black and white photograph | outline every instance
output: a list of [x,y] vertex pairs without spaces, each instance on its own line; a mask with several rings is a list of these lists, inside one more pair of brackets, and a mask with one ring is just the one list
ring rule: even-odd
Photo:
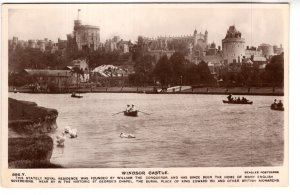
[[[81,169],[90,170],[89,174],[106,169],[123,170],[118,173],[126,183],[133,179],[132,175],[145,176],[143,185],[147,185],[147,175],[154,175],[158,178],[149,176],[149,185],[156,185],[155,179],[164,180],[177,183],[175,176],[171,179],[172,170],[182,170],[189,168],[187,183],[197,186],[207,182],[234,182],[238,180],[240,186],[245,178],[246,185],[259,182],[278,184],[287,182],[271,176],[266,176],[267,172],[260,171],[261,177],[244,170],[265,170],[272,174],[285,175],[288,168],[288,100],[289,4],[237,3],[218,4],[192,3],[101,3],[99,4],[7,4],[2,6],[2,12],[5,16],[6,32],[2,33],[5,38],[2,44],[6,46],[2,60],[7,67],[4,73],[7,77],[7,120],[4,142],[7,148],[7,171],[30,170],[52,170],[56,172]],[[216,169],[227,169],[241,168],[243,174],[250,174],[249,178],[226,174],[218,179]],[[210,177],[189,177],[199,169],[214,170]],[[186,181],[178,179],[179,183]]]

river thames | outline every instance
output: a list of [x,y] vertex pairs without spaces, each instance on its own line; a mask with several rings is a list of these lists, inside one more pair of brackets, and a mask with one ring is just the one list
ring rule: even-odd
[[[59,114],[57,120],[58,130],[51,135],[55,141],[55,135],[61,134],[65,126],[78,129],[78,137],[74,139],[66,139],[64,147],[54,146],[51,162],[59,164],[67,168],[132,168],[169,167],[222,167],[279,166],[283,164],[284,156],[284,112],[270,110],[270,107],[258,108],[270,105],[274,99],[283,99],[283,97],[261,96],[244,96],[248,99],[254,101],[253,105],[233,105],[223,104],[221,100],[226,99],[225,95],[166,94],[92,93],[83,94],[83,99],[71,98],[69,94],[40,94],[10,93],[9,96],[15,99],[35,102],[40,106],[57,109]],[[138,117],[127,117],[122,114],[112,115],[125,109],[127,104],[134,104],[137,109],[150,114],[138,113]],[[133,134],[137,137],[133,139],[120,138],[120,132]]]

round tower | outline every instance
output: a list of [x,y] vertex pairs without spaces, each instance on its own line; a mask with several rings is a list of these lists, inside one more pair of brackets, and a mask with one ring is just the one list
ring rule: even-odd
[[226,65],[233,63],[240,63],[245,55],[245,40],[241,37],[241,33],[240,32],[236,30],[235,26],[233,25],[234,26],[230,26],[227,32],[225,39],[222,40],[223,58]]
[[77,30],[82,24],[81,20],[74,20],[74,30]]
[[262,55],[267,58],[269,58],[274,55],[274,47],[271,45],[263,43],[264,44],[262,44],[259,46],[258,47],[259,52],[260,50],[262,51]]

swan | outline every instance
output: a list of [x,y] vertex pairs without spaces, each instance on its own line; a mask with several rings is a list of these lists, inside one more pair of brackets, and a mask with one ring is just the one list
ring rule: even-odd
[[64,131],[67,135],[70,131],[72,129],[68,126],[65,126],[67,127],[64,127]]
[[78,136],[77,133],[77,129],[73,129],[69,131],[70,138],[76,138]]
[[65,134],[66,133],[62,132],[62,135],[57,135],[56,138],[56,142],[58,146],[64,146],[64,144],[66,137],[65,139]]
[[135,135],[131,134],[126,134],[122,132],[120,135],[121,138],[135,138]]

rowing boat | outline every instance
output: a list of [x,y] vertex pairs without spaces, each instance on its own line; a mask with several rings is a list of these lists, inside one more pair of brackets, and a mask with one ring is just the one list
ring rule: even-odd
[[124,115],[126,116],[137,117],[138,111],[137,110],[135,111],[123,111]]
[[237,102],[239,101],[231,101],[223,100],[223,103],[232,104],[253,104],[253,102],[248,100],[246,101],[248,102],[243,101],[245,102],[241,101]]
[[277,105],[271,104],[271,108],[270,106],[271,110],[273,110],[284,111],[284,107],[278,107]]
[[84,96],[76,95],[71,95],[72,98],[82,98]]

